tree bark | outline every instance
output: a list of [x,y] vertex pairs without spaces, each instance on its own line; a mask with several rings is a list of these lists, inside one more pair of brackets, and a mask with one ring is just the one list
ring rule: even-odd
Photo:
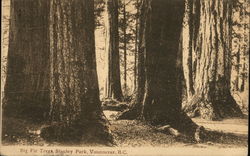
[[33,120],[38,120],[43,121],[45,118],[49,108],[49,48],[47,31],[48,33],[48,2],[45,0],[38,0],[34,1],[30,0],[11,0],[9,36],[9,44],[7,60],[7,72],[4,96],[3,111],[5,116],[6,115],[31,118]]
[[[184,47],[183,56],[190,57],[190,49],[192,52],[192,72],[190,70],[190,63],[184,64],[186,71],[184,72],[187,88],[192,85],[189,80],[193,77],[193,83],[194,93],[192,94],[187,93],[189,101],[184,105],[184,109],[191,117],[200,116],[205,119],[214,120],[230,116],[241,116],[242,114],[238,106],[232,97],[230,91],[230,69],[231,69],[229,56],[231,51],[231,27],[230,25],[232,8],[230,0],[222,1],[218,0],[210,1],[195,0],[193,4],[198,9],[189,16],[189,23],[195,23],[195,19],[199,19],[197,23],[191,27],[187,28],[191,32],[198,32],[197,36],[191,36],[195,39],[191,39],[186,36],[184,38]],[[190,1],[186,1],[186,14],[188,14],[188,5],[193,3]],[[192,51],[191,48],[186,45],[192,45]],[[191,73],[191,77],[187,72]]]
[[106,0],[108,19],[106,23],[106,73],[106,77],[105,98],[108,98],[116,100],[121,101],[123,97],[121,88],[120,71],[119,49],[119,45],[118,26],[118,0]]
[[101,108],[101,104],[99,98],[99,91],[96,68],[95,44],[94,33],[94,6],[93,1],[85,0],[74,0],[70,1],[66,0],[50,0],[50,23],[49,27],[50,37],[50,89],[51,106],[50,111],[51,121],[51,125],[43,129],[41,136],[47,140],[64,141],[75,141],[98,142],[103,143],[113,140],[109,135],[107,122]]

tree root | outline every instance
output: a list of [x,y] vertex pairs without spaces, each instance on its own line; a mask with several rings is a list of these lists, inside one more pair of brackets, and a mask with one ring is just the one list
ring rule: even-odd
[[177,129],[173,128],[169,125],[164,125],[166,126],[162,126],[155,129],[159,132],[165,133],[163,134],[171,135],[181,140],[187,140],[193,142],[200,143],[206,141],[205,138],[206,131],[204,127],[202,126],[198,126],[195,130],[195,132],[193,136],[189,136],[179,132]]
[[118,115],[117,120],[133,120],[138,119],[141,114],[141,108],[139,106],[135,105],[132,106],[132,107],[126,110],[119,114],[119,117]]
[[41,133],[40,136],[45,140],[49,142],[53,142],[68,143],[96,143],[106,145],[114,145],[114,139],[109,129],[107,122],[103,122],[102,120],[97,120],[99,121],[91,121],[77,122],[67,125],[69,124],[61,123],[54,123],[48,126],[46,126],[41,129]]
[[232,97],[233,96],[228,96],[227,100],[214,101],[208,100],[205,99],[198,96],[194,96],[191,101],[186,104],[183,106],[183,110],[187,113],[189,117],[200,117],[204,119],[211,120],[219,120],[223,118],[230,117],[242,117],[243,115],[239,107]]

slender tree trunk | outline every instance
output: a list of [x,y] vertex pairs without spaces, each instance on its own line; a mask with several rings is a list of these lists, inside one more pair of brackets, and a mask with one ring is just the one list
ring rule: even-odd
[[[229,57],[231,49],[231,28],[230,24],[231,18],[231,4],[230,0],[222,1],[218,0],[210,1],[206,1],[198,0],[198,2],[195,6],[199,8],[199,13],[192,14],[192,16],[199,16],[199,29],[198,35],[192,42],[193,48],[192,52],[195,57],[193,59],[193,75],[193,85],[195,93],[192,97],[188,97],[189,101],[184,107],[184,110],[192,116],[200,116],[203,118],[213,120],[229,116],[241,116],[242,114],[238,106],[232,97],[230,91],[230,61]],[[190,56],[190,48],[184,48],[184,56],[186,55]],[[188,74],[185,74],[186,83],[190,83]],[[188,31],[197,31],[196,27],[190,27]],[[182,43],[189,42],[191,41],[185,41]],[[186,67],[188,64],[184,64]],[[187,67],[183,69],[189,69]]]
[[242,69],[242,76],[241,74],[242,79],[240,87],[240,91],[243,92],[245,89],[245,85],[246,77],[244,72],[246,72],[246,58],[244,58],[244,61]]
[[110,141],[111,139],[108,132],[107,123],[102,111],[99,96],[99,91],[96,68],[95,44],[94,35],[94,5],[93,1],[85,0],[74,0],[70,1],[66,0],[50,0],[50,60],[51,64],[50,69],[50,91],[51,105],[50,114],[52,122],[50,126],[43,129],[41,136],[46,139],[50,140],[53,139],[56,141],[92,141],[103,142]]
[[138,0],[136,0],[136,13],[135,28],[135,47],[134,62],[134,92],[137,84],[136,82],[137,72],[137,63],[138,47],[138,16],[137,18],[138,14]]
[[127,18],[126,20],[126,0],[124,0],[123,13],[123,21],[124,19],[123,23],[123,27],[124,39],[124,89],[126,93],[127,91],[127,48],[126,50],[127,46],[126,29],[127,29],[126,22]]
[[138,67],[137,69],[138,54],[138,25],[139,21],[138,23],[139,16],[138,18],[139,14],[139,0],[136,0],[136,16],[135,31],[135,46],[134,61],[134,90],[136,91],[137,83],[137,79],[138,69],[137,71]]
[[240,47],[239,45],[238,50],[236,54],[236,58],[235,56],[236,60],[235,62],[236,64],[235,68],[236,74],[238,76],[236,76],[234,81],[235,85],[234,87],[235,91],[239,91],[239,86],[240,72],[239,67],[240,69]]
[[119,51],[119,46],[118,25],[118,0],[106,0],[106,2],[108,18],[106,25],[106,73],[106,77],[105,98],[109,98],[114,99],[119,101],[123,98],[122,94],[120,76],[120,72]]
[[185,100],[190,101],[190,99],[193,95],[194,94],[193,81],[193,77],[192,62],[193,64],[192,57],[192,50],[193,43],[192,45],[194,39],[194,35],[192,30],[194,30],[194,26],[192,22],[193,18],[192,14],[193,10],[193,4],[195,0],[185,0],[185,10],[183,22],[183,38],[185,38],[183,41],[183,58],[182,63],[183,61],[183,67],[184,75],[186,83],[186,90],[187,96],[186,94],[187,99]]
[[34,120],[44,120],[45,112],[48,112],[49,106],[49,61],[49,48],[47,31],[48,29],[48,2],[45,0],[38,0],[34,1],[28,0],[11,0],[10,19],[9,48],[8,47],[7,73],[5,89],[3,109],[4,111],[4,115],[19,116],[31,118]]

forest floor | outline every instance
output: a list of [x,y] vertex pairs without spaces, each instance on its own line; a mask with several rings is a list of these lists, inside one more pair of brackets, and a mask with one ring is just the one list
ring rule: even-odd
[[134,120],[113,120],[113,117],[118,113],[115,111],[104,111],[105,114],[110,121],[111,125],[110,127],[113,135],[114,135],[117,145],[123,147],[136,147],[147,146],[168,147],[172,146],[179,147],[196,147],[200,148],[213,147],[223,148],[246,147],[248,146],[248,118],[237,118],[225,119],[221,121],[209,121],[198,118],[191,119],[199,125],[204,126],[206,130],[215,131],[223,135],[219,136],[221,137],[215,140],[203,143],[195,143],[188,140],[171,135],[165,134],[157,130],[157,128],[145,124]]
[[[221,121],[209,121],[196,118],[193,119],[198,125],[202,125],[208,130],[220,132],[222,135],[215,140],[207,142],[201,143],[195,143],[172,135],[168,135],[157,130],[156,128],[138,121],[132,120],[114,120],[114,117],[117,115],[118,111],[113,111],[105,110],[104,112],[110,123],[110,129],[114,137],[115,141],[117,147],[169,147],[192,148],[228,148],[243,149],[247,149],[248,145],[248,119],[246,118],[242,119],[242,118],[225,119]],[[44,141],[39,135],[42,125],[40,124],[29,123],[29,122],[14,118],[5,118],[3,121],[3,145],[27,145],[50,146],[59,145],[57,144],[50,144]],[[87,146],[85,145],[79,145],[82,146]]]

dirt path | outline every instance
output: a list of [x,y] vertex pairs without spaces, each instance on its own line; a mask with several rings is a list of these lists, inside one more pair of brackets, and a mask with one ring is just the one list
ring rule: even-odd
[[247,135],[248,133],[248,120],[246,119],[241,119],[237,118],[231,119],[225,119],[222,121],[208,121],[203,119],[195,118],[194,117],[193,121],[203,126],[208,129],[216,130],[221,131],[228,133],[231,133],[243,135]]

